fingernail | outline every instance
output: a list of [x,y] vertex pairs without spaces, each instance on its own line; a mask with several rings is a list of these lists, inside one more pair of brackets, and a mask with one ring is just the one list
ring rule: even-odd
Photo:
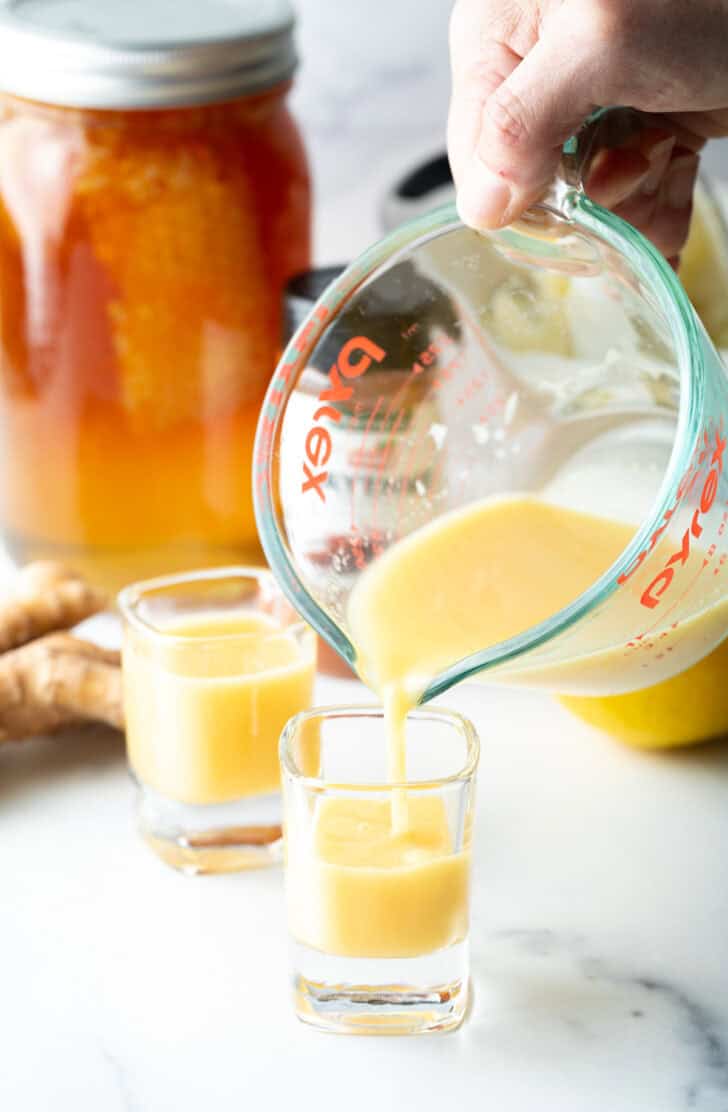
[[669,168],[665,182],[665,200],[672,209],[684,209],[692,199],[698,165],[697,159],[690,158],[674,162]]
[[460,216],[464,223],[476,228],[490,228],[497,227],[504,223],[504,218],[511,200],[511,190],[504,180],[489,170],[480,159],[474,158],[470,164],[457,194],[457,205]]

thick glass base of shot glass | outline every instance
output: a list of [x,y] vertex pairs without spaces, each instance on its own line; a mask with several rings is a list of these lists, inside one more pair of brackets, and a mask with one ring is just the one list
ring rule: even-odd
[[140,834],[155,853],[170,866],[190,875],[233,872],[279,864],[282,860],[281,793],[245,798],[227,803],[203,805],[188,805],[168,798],[137,781],[137,823]]
[[346,1034],[408,1035],[454,1030],[463,1022],[468,1004],[468,942],[464,941],[422,957],[373,959],[331,956],[294,941],[292,955],[295,1009],[299,1020],[325,1031]]

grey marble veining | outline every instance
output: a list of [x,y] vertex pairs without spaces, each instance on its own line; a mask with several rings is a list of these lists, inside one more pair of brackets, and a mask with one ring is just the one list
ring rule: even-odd
[[129,1071],[125,1064],[101,1043],[99,1049],[103,1064],[108,1068],[117,1097],[121,1112],[143,1112],[143,1107],[138,1100],[131,1080]]
[[[504,999],[520,1001],[521,1036],[532,1044],[538,1027],[554,1046],[563,1041],[589,1048],[600,1044],[610,1052],[628,1053],[643,1076],[645,1105],[649,1108],[650,1090],[662,1075],[667,1081],[669,1107],[694,1109],[698,1112],[724,1112],[728,1107],[728,1025],[725,1014],[719,1015],[679,983],[679,970],[669,980],[642,974],[638,967],[595,955],[589,938],[532,927],[498,931],[476,949],[474,963],[477,979],[493,997],[492,1007],[486,1005],[483,1014],[497,1039],[504,1021]],[[624,1059],[618,1067],[626,1073]]]

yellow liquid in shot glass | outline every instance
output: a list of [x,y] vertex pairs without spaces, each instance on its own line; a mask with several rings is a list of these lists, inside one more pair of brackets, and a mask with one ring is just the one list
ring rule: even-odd
[[390,802],[385,799],[320,798],[313,827],[313,846],[289,842],[287,884],[290,928],[297,941],[331,955],[374,958],[414,957],[440,950],[464,939],[468,929],[470,851],[452,852],[452,838],[443,799],[410,792],[407,799],[407,828],[393,829]]
[[310,706],[315,672],[315,639],[313,633],[299,638],[264,615],[252,613],[186,615],[158,626],[155,638],[143,638],[134,630],[127,631],[123,656],[128,758],[137,779],[163,795],[186,804],[214,804],[277,791],[280,784],[278,754],[279,735],[289,717]]

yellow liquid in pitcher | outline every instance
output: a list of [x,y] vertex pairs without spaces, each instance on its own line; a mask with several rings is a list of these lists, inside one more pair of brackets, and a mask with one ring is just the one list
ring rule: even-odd
[[515,635],[552,616],[594,583],[620,555],[635,533],[636,527],[524,497],[479,502],[443,517],[395,545],[366,571],[352,593],[349,618],[362,676],[388,703],[413,705],[433,677],[462,658]]
[[[467,655],[518,634],[553,615],[594,583],[618,557],[637,530],[634,525],[594,516],[524,496],[490,499],[448,514],[396,544],[365,571],[351,595],[349,619],[362,677],[382,698],[387,712],[392,770],[401,781],[405,770],[403,718],[434,676]],[[606,671],[615,678],[614,690],[623,690],[636,664],[624,651],[622,618],[617,594],[609,620],[614,623],[613,647],[593,652],[586,627],[571,659],[529,669],[529,682],[546,684],[551,690],[577,690],[581,680],[588,691],[591,677]],[[676,665],[688,666],[701,653],[695,647],[714,645],[725,627],[728,600],[722,600],[681,622],[679,639],[670,630],[662,635]],[[395,824],[403,821],[400,804],[395,799]]]

